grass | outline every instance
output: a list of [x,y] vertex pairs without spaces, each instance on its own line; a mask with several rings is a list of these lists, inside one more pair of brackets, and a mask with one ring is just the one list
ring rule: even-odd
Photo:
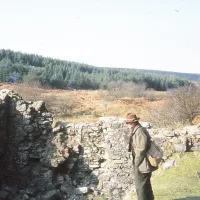
[[190,152],[192,153],[187,153],[181,157],[176,157],[176,166],[163,172],[163,174],[162,175],[157,177],[152,180],[152,183],[155,195],[157,200],[163,200],[188,199],[188,200],[195,197],[195,198],[200,199],[200,178],[197,177],[196,173],[200,171],[200,154],[198,153],[194,153]]
[[157,107],[163,97],[165,93],[161,92],[151,91],[145,91],[146,96],[151,95],[155,96],[155,101],[152,101],[145,97],[134,98],[123,96],[119,98],[114,97],[109,91],[101,90],[61,90],[46,88],[37,87],[35,83],[34,85],[23,83],[25,84],[1,84],[0,89],[6,88],[11,89],[18,93],[22,96],[24,100],[30,100],[32,101],[41,100],[45,101],[48,110],[54,114],[54,121],[66,121],[70,123],[89,122],[94,122],[98,121],[99,117],[106,116],[116,116],[124,118],[129,111],[130,113],[133,109],[141,119],[143,121],[147,120],[147,109],[150,105],[154,105]]
[[[161,169],[153,173],[152,180],[152,185],[154,193],[155,199],[156,200],[200,200],[200,177],[199,179],[195,173],[200,172],[200,153],[196,153],[190,152],[191,153],[186,153],[182,156],[177,156],[177,154],[174,158],[176,161],[176,166],[174,166],[174,167],[164,171]],[[131,200],[132,200],[136,199],[136,195],[133,195]]]

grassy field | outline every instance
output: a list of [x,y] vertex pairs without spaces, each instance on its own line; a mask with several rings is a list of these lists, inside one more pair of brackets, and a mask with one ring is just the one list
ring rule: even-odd
[[134,111],[144,121],[148,120],[147,113],[147,109],[151,106],[158,106],[162,101],[163,95],[164,97],[164,92],[149,91],[145,91],[145,97],[139,97],[135,98],[131,97],[121,96],[120,91],[111,92],[103,90],[60,90],[45,88],[39,88],[34,85],[18,84],[0,84],[0,89],[6,88],[11,89],[18,93],[26,100],[36,101],[39,100],[44,100],[49,111],[53,112],[55,121],[66,121],[71,123],[88,122],[94,122],[98,121],[99,117],[106,116],[116,116],[124,118],[128,112]]
[[[176,161],[176,166],[167,170],[163,171],[164,170],[160,169],[158,171],[154,172],[152,179],[152,185],[154,193],[155,199],[156,200],[200,200],[200,177],[197,176],[197,172],[200,172],[200,153],[195,153],[189,152],[191,153],[186,153],[182,156],[175,155],[173,159],[177,160]],[[130,200],[135,200],[137,199],[135,195],[134,194]]]

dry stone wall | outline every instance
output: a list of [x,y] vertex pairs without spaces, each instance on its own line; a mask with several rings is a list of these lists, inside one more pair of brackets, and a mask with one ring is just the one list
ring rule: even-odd
[[[68,124],[64,132],[61,127],[61,133],[57,127],[53,129],[55,136],[51,142],[56,145],[57,153],[53,160],[57,162],[53,164],[55,167],[64,162],[65,158],[64,154],[66,147],[74,153],[74,156],[68,157],[67,167],[70,175],[74,169],[73,179],[74,187],[77,189],[85,188],[85,191],[92,191],[96,195],[103,195],[112,199],[122,199],[126,193],[134,190],[134,181],[131,156],[127,151],[127,134],[130,130],[120,120],[114,117],[109,118],[102,118],[96,123],[88,123],[73,125]],[[60,188],[64,193],[66,189],[63,184]]]
[[[1,123],[4,124],[3,130],[1,130],[0,134],[6,134],[6,142],[2,140],[0,146],[4,145],[4,151],[1,155],[0,160],[0,168],[4,170],[0,178],[1,190],[0,195],[3,193],[4,195],[0,197],[0,199],[22,199],[27,195],[24,189],[28,187],[28,192],[32,197],[36,194],[40,194],[41,190],[45,190],[44,184],[46,188],[51,182],[52,177],[51,174],[51,170],[47,167],[45,167],[42,161],[45,155],[47,154],[46,149],[47,139],[51,131],[52,115],[45,110],[44,102],[39,101],[37,102],[26,102],[18,95],[8,90],[1,90],[0,94],[0,98],[4,105],[0,112],[3,113],[0,117]],[[15,195],[21,192],[19,196]]]
[[[135,190],[131,154],[127,152],[130,129],[123,123],[123,119],[115,117],[108,117],[100,118],[98,122],[94,123],[87,123],[71,124],[64,122],[58,122],[56,126],[52,130],[52,115],[46,110],[44,102],[40,101],[36,102],[28,102],[23,100],[20,96],[9,90],[0,90],[0,133],[1,137],[0,146],[0,199],[5,200],[16,200],[20,199],[41,200],[48,200],[61,199],[76,200],[93,199],[98,195],[110,200],[123,200],[126,195]],[[164,160],[167,160],[171,153],[177,152],[196,151],[200,151],[200,131],[198,126],[186,127],[180,130],[152,129],[149,123],[143,123],[147,127],[154,140],[165,149],[165,153]]]

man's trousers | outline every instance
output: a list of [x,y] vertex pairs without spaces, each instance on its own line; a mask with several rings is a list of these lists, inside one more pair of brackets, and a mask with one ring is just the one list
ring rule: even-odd
[[141,173],[135,166],[135,174],[134,172],[135,176],[135,181],[136,191],[138,199],[139,200],[154,200],[154,197],[151,184],[150,180],[151,176],[151,173]]

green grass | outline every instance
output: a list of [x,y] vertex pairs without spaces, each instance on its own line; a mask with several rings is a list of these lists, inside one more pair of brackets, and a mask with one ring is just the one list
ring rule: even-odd
[[[176,155],[175,154],[173,158],[171,158],[176,160],[176,166],[167,170],[163,171],[161,166],[161,168],[160,169],[153,173],[153,175],[151,181],[155,198],[155,200],[200,200],[200,178],[197,177],[196,173],[200,171],[200,153],[195,153],[189,152],[191,153],[186,153],[182,156]],[[135,194],[133,194],[132,198],[129,200],[135,200],[137,199]]]
[[155,200],[184,200],[195,200],[199,199],[200,200],[200,179],[196,175],[197,172],[200,172],[200,153],[194,153],[190,152],[192,153],[186,153],[182,156],[175,156],[176,164],[177,165],[172,168],[164,171],[160,170],[156,172],[155,173],[152,178],[152,185],[155,197]]

